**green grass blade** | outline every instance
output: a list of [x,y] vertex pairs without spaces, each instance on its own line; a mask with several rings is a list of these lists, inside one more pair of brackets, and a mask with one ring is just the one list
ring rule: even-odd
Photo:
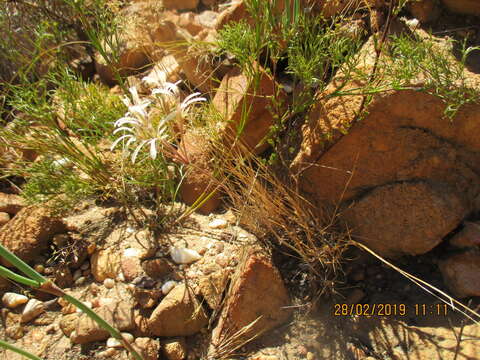
[[15,273],[7,268],[2,266],[0,266],[0,277],[2,277],[10,279],[17,282],[34,288],[38,288],[41,284],[38,282]]
[[39,283],[42,284],[48,280],[42,276],[31,267],[22,260],[12,253],[10,251],[0,244],[0,256],[2,257],[10,263],[17,268],[31,279],[35,281],[35,283]]
[[2,340],[0,340],[0,347],[4,348],[19,354],[27,358],[34,360],[42,360],[41,358],[24,350],[6,342]]

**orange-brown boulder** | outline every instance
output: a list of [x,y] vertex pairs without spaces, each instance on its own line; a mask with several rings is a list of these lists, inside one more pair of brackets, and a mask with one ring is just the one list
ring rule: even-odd
[[[310,113],[302,130],[303,140],[300,150],[291,167],[299,181],[300,188],[313,200],[347,207],[353,201],[362,208],[364,219],[360,223],[360,213],[354,216],[356,224],[353,234],[361,240],[369,241],[381,255],[418,254],[427,251],[461,221],[464,216],[475,208],[475,200],[480,193],[480,161],[478,155],[480,148],[480,139],[476,135],[480,129],[478,120],[479,104],[472,104],[461,107],[452,120],[445,117],[446,104],[441,98],[421,90],[422,79],[413,80],[409,90],[397,91],[392,90],[378,93],[369,101],[362,95],[328,96],[343,83],[344,92],[364,86],[361,80],[345,81],[340,71],[338,76],[333,80]],[[399,194],[406,189],[400,186],[389,188],[389,184],[416,183],[432,184],[441,191],[423,188],[419,201],[411,201],[411,207],[405,199],[397,209],[390,205],[399,201]],[[403,211],[414,213],[429,211],[421,216],[431,216],[439,222],[428,222],[436,230],[420,240],[416,233],[416,219],[410,215],[406,216]],[[361,57],[357,68],[370,72],[373,66],[375,52],[364,47],[365,56]],[[445,209],[445,202],[457,204],[448,211],[436,212],[437,201]],[[407,192],[410,198],[419,190],[411,184]],[[403,231],[397,231],[401,226],[399,218],[411,222],[404,224]],[[426,243],[409,248],[412,244],[423,239]],[[475,84],[475,75],[466,74],[472,78],[471,84]],[[375,215],[384,212],[384,217]]]
[[462,298],[473,296],[480,296],[480,283],[478,275],[480,272],[480,254],[476,252],[468,252],[466,253],[456,254],[441,262],[440,261],[439,267],[445,283],[455,296]]
[[443,3],[450,11],[461,14],[473,15],[480,16],[480,2],[477,0],[442,0]]
[[228,292],[227,301],[220,316],[219,321],[212,334],[212,345],[210,352],[214,353],[224,342],[233,340],[232,335],[237,334],[237,337],[231,345],[234,346],[272,329],[287,321],[291,314],[291,309],[287,308],[290,303],[289,295],[279,272],[268,257],[258,252],[251,251],[245,254],[236,273],[233,277],[231,286]]
[[210,199],[198,210],[204,213],[209,213],[217,208],[220,203],[220,195],[217,191],[217,183],[214,176],[214,167],[212,155],[212,146],[223,147],[222,151],[259,154],[265,150],[268,145],[262,141],[267,135],[274,120],[272,112],[273,98],[277,94],[277,100],[282,99],[282,94],[272,78],[261,69],[259,79],[255,80],[248,76],[236,67],[225,75],[213,99],[212,103],[219,115],[221,120],[217,135],[218,143],[213,146],[204,135],[187,132],[184,136],[179,150],[189,158],[189,164],[187,168],[187,173],[181,185],[181,194],[183,201],[190,205],[196,202],[202,194],[211,194]]
[[443,185],[433,184],[421,181],[410,181],[381,186],[375,188],[344,212],[344,219],[347,220],[353,233],[361,234],[361,241],[374,251],[380,254],[391,258],[403,255],[416,255],[428,252],[440,243],[443,237],[456,228],[468,211],[459,197]]
[[[53,235],[64,232],[66,228],[63,222],[57,217],[53,216],[50,210],[46,207],[28,206],[19,211],[13,219],[1,227],[0,232],[0,244],[1,244],[21,259],[28,262],[33,260],[48,249],[49,243]],[[9,266],[7,261],[2,258],[1,263],[4,265]]]

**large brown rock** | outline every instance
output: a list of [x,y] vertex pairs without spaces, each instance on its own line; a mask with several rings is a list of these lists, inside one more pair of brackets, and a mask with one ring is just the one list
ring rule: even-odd
[[[0,229],[0,243],[23,260],[29,262],[46,251],[50,240],[54,235],[65,231],[65,225],[60,219],[52,215],[50,210],[46,207],[30,206],[24,208],[17,213],[17,215]],[[9,265],[3,258],[0,262],[4,265]]]
[[450,11],[462,14],[473,15],[480,16],[480,2],[477,0],[442,0],[443,3]]
[[441,262],[440,261],[439,267],[445,283],[455,296],[462,298],[472,296],[480,296],[480,280],[479,276],[480,270],[480,254],[477,252],[468,252],[466,253],[456,254]]
[[[123,301],[113,301],[94,310],[96,313],[111,325],[121,331],[128,331],[134,329],[135,325],[134,321],[133,304]],[[105,340],[110,336],[107,330],[106,330],[101,327],[89,317],[85,314],[82,314],[79,319],[75,331],[71,334],[71,338],[74,343],[81,344],[97,341]]]
[[[118,37],[118,45],[115,52],[105,44],[105,50],[109,58],[110,62],[109,64],[100,53],[95,56],[95,67],[102,80],[109,85],[117,83],[117,72],[120,76],[125,77],[146,69],[147,66],[161,59],[165,52],[163,43],[177,40],[175,21],[177,16],[168,12],[162,11],[162,6],[161,2],[153,1],[131,2],[118,13],[118,20],[121,25]],[[117,58],[113,57],[117,54]]]
[[376,252],[384,256],[393,257],[404,255],[416,255],[428,252],[441,242],[442,238],[454,229],[467,213],[467,209],[456,195],[447,188],[424,182],[406,182],[377,187],[366,195],[344,212],[344,217],[348,222],[353,232],[361,235],[362,242]]
[[283,95],[273,80],[265,71],[259,69],[260,78],[256,81],[236,67],[225,75],[213,99],[212,103],[220,117],[221,121],[218,127],[217,144],[213,146],[203,134],[187,133],[184,137],[180,149],[190,161],[189,167],[181,187],[182,199],[189,205],[193,204],[202,194],[213,192],[212,196],[199,210],[203,213],[209,213],[217,208],[220,203],[220,195],[214,190],[217,184],[215,180],[211,154],[212,146],[223,149],[229,153],[253,153],[258,154],[264,151],[268,145],[261,141],[267,136],[271,126],[274,122],[273,113],[273,97],[275,96],[280,103]]
[[[480,159],[477,154],[480,150],[480,139],[475,135],[480,129],[478,118],[479,104],[462,106],[452,121],[445,117],[446,105],[440,97],[413,89],[401,91],[386,91],[376,95],[367,103],[363,95],[327,96],[340,86],[346,91],[364,86],[362,80],[346,80],[341,70],[323,94],[319,94],[319,101],[310,113],[302,130],[303,140],[300,150],[292,165],[292,170],[299,179],[300,188],[314,201],[348,206],[353,200],[359,203],[364,212],[363,226],[358,221],[361,214],[355,215],[357,232],[352,233],[361,240],[375,235],[375,246],[381,255],[400,254],[403,245],[407,253],[419,254],[420,247],[427,251],[454,227],[453,220],[457,218],[457,226],[463,216],[475,208],[474,200],[480,193]],[[439,232],[430,231],[425,243],[414,249],[407,250],[418,238],[415,217],[405,215],[401,211],[409,211],[405,201],[397,211],[387,203],[397,202],[401,187],[391,191],[387,184],[425,182],[441,189],[443,196],[438,197],[438,191],[422,190],[419,202],[412,201],[412,212],[432,210],[423,216],[433,216],[439,223],[427,222]],[[374,64],[372,44],[370,40],[363,49],[357,68],[369,74]],[[396,239],[405,245],[385,241],[385,246],[379,246],[380,239],[392,239],[391,232],[400,225],[395,225],[395,218],[412,222],[403,226],[402,237]],[[446,203],[456,204],[450,211],[437,213],[434,207],[439,200],[443,210]],[[378,216],[368,220],[370,213],[375,214],[390,214],[385,218]],[[421,86],[423,79],[412,81],[411,87]],[[377,209],[379,195],[386,204]],[[466,74],[473,80],[476,75]],[[364,109],[361,117],[357,114]],[[385,190],[374,191],[378,187]],[[441,237],[433,240],[433,235]],[[378,229],[376,235],[371,231]],[[433,205],[426,205],[429,200]]]
[[433,21],[437,20],[440,14],[440,9],[438,5],[438,0],[422,0],[420,1],[416,1],[407,3],[407,8],[413,16],[423,23],[433,22]]
[[197,299],[191,290],[187,289],[185,285],[183,284],[177,286],[164,298],[151,315],[148,322],[148,326],[151,333],[157,336],[163,336],[167,337],[178,336],[187,336],[195,334],[208,324],[208,319],[203,309],[201,304]]
[[235,275],[232,279],[232,283],[226,298],[226,302],[217,325],[212,334],[212,346],[210,350],[213,354],[217,348],[241,330],[246,331],[231,344],[234,346],[272,329],[288,320],[292,309],[285,308],[290,304],[289,296],[279,272],[267,256],[257,252],[252,251],[245,254]]

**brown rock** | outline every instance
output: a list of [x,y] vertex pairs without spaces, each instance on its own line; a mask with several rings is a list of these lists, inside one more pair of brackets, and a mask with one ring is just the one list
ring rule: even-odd
[[[226,125],[221,137],[226,145],[232,146],[233,141],[238,142],[234,146],[240,149],[250,151],[256,154],[263,152],[267,147],[265,144],[260,144],[261,140],[267,135],[271,125],[273,125],[272,100],[274,97],[280,102],[282,98],[282,94],[276,94],[277,87],[272,77],[259,68],[260,76],[257,82],[252,79],[238,68],[234,68],[224,76],[215,96],[212,101],[214,107],[222,117]],[[244,127],[238,139],[236,139],[243,120],[245,120]],[[244,119],[244,110],[245,108],[250,110],[246,119]]]
[[71,314],[63,315],[59,323],[60,328],[65,336],[69,338],[72,332],[76,329],[78,320],[79,318],[79,314],[77,313],[73,313]]
[[148,276],[154,279],[159,279],[172,272],[173,268],[166,259],[162,258],[158,258],[156,259],[149,259],[142,262],[142,267]]
[[480,16],[480,3],[476,0],[442,0],[443,3],[450,11],[462,14],[473,15]]
[[[23,260],[28,262],[33,260],[48,249],[48,243],[52,236],[58,233],[65,231],[65,226],[61,220],[51,215],[50,211],[44,207],[31,206],[21,209],[13,219],[3,226],[0,232],[0,243]],[[9,265],[3,258],[0,262],[4,265]]]
[[186,359],[187,353],[187,347],[186,342],[184,338],[173,338],[175,339],[170,339],[162,343],[162,349],[165,356],[168,360],[182,360]]
[[200,303],[192,292],[188,290],[184,284],[177,286],[164,298],[151,315],[148,323],[150,331],[157,336],[187,336],[192,335],[198,332],[207,325],[208,319]]
[[218,310],[221,303],[223,293],[227,284],[229,278],[229,274],[225,272],[217,272],[203,278],[199,282],[199,291],[211,309]]
[[140,306],[141,307],[146,309],[151,308],[159,303],[159,299],[163,296],[161,290],[157,289],[144,289],[136,287],[135,288],[133,294],[134,297],[136,301]]
[[[273,122],[273,116],[271,112],[272,100],[275,94],[278,101],[282,98],[282,94],[276,94],[274,81],[266,72],[262,71],[258,82],[255,82],[238,69],[233,69],[224,76],[212,103],[222,118],[223,124],[219,133],[219,139],[231,153],[236,151],[244,153],[251,152],[258,154],[264,151],[268,145],[261,142],[268,133]],[[180,189],[183,201],[190,205],[194,203],[203,194],[213,192],[209,200],[198,210],[206,214],[214,210],[220,203],[220,197],[215,188],[219,184],[215,181],[211,164],[212,158],[210,153],[212,146],[203,134],[196,134],[187,132],[183,138],[181,148],[186,157],[190,159],[186,175]],[[243,116],[244,109],[249,109],[248,117]],[[242,131],[238,128],[243,125]],[[242,133],[237,136],[238,132]]]
[[473,222],[465,222],[463,229],[452,237],[449,241],[450,244],[455,247],[464,248],[480,246],[480,224]]
[[99,282],[103,282],[107,278],[116,278],[120,270],[120,254],[112,248],[101,250],[96,251],[91,257],[90,261],[91,263],[91,270],[95,280]]
[[291,313],[291,309],[284,308],[290,304],[289,296],[279,272],[266,255],[251,251],[245,254],[235,275],[232,279],[232,283],[226,297],[227,301],[220,316],[218,324],[213,331],[212,336],[213,351],[232,335],[248,326],[252,326],[238,339],[239,344],[243,341],[272,329],[286,321]]
[[[301,190],[313,201],[348,206],[352,200],[358,200],[364,212],[363,216],[357,211],[356,220],[360,230],[369,232],[362,234],[385,239],[385,241],[372,240],[380,251],[417,254],[426,251],[440,241],[440,237],[456,227],[465,214],[474,209],[474,200],[480,193],[480,162],[476,155],[480,149],[480,139],[472,135],[480,129],[480,125],[475,119],[480,109],[479,104],[463,106],[451,122],[444,118],[445,104],[439,97],[423,92],[413,90],[384,92],[375,96],[367,106],[365,115],[360,122],[358,114],[364,99],[362,95],[326,97],[346,79],[340,70],[308,117],[308,121],[302,130],[303,140],[300,151],[292,165],[292,171],[298,176]],[[374,60],[373,43],[371,39],[361,51],[357,68],[368,72],[373,68]],[[420,227],[427,239],[418,247],[412,246],[419,238],[417,229],[418,219],[412,214],[421,209],[432,211],[432,217]],[[346,81],[343,91],[364,86],[361,80]],[[384,201],[391,202],[390,196],[401,205],[396,213],[392,205],[378,203],[379,197],[384,197]],[[419,189],[413,183],[435,184],[433,189]],[[392,232],[395,227],[403,237],[400,242]],[[385,184],[411,184],[394,189]],[[404,191],[409,193],[408,200],[397,197]],[[412,81],[416,86],[424,83],[420,78]],[[422,197],[418,203],[413,197],[416,192]],[[393,251],[381,247],[390,242]],[[475,75],[469,74],[469,81],[474,84]],[[412,222],[401,226],[399,219]],[[415,206],[411,208],[406,205],[410,200]],[[436,208],[434,201],[439,201],[440,209]],[[430,217],[430,214],[422,213],[421,217]],[[450,210],[445,207],[454,204]]]
[[4,225],[10,221],[10,215],[8,213],[4,212],[0,212],[0,227]]
[[70,287],[73,283],[73,277],[70,270],[68,266],[64,265],[62,266],[58,266],[55,270],[55,284],[62,288]]
[[2,319],[5,331],[5,335],[12,339],[17,340],[23,337],[25,333],[25,329],[23,327],[20,322],[21,315],[10,312],[8,309],[4,308],[1,312],[2,316]]
[[363,243],[382,256],[393,257],[404,255],[418,255],[428,252],[441,242],[443,237],[453,230],[467,213],[467,209],[459,198],[447,187],[437,187],[425,182],[407,182],[377,187],[359,200],[342,214],[351,227],[353,233],[357,235]]
[[191,10],[196,9],[199,3],[199,0],[163,0],[163,4],[166,9],[171,10]]
[[181,148],[183,153],[191,160],[187,168],[186,166],[186,175],[183,180],[180,189],[181,197],[184,202],[189,205],[193,205],[201,196],[204,200],[211,193],[210,197],[196,210],[204,214],[208,214],[215,210],[220,205],[221,201],[220,195],[216,189],[218,185],[210,165],[211,157],[208,152],[211,145],[206,137],[198,134],[188,132],[183,136]]
[[203,28],[203,26],[198,23],[196,16],[197,15],[192,12],[188,12],[180,14],[179,18],[178,25],[179,26],[185,29],[193,36],[194,36],[200,32]]
[[121,263],[121,269],[125,278],[125,281],[130,282],[136,278],[143,275],[144,273],[143,267],[142,267],[140,258],[135,256],[122,256]]
[[[108,304],[103,305],[95,309],[95,312],[106,321],[121,331],[127,331],[132,330],[135,326],[133,315],[133,308],[132,304],[122,301],[115,301]],[[79,319],[75,331],[75,335],[72,340],[74,343],[81,344],[97,341],[105,340],[110,336],[108,332],[91,319],[86,314],[82,314]]]
[[136,349],[145,360],[157,360],[160,348],[160,344],[158,340],[153,339],[145,337],[136,338],[134,344],[131,345]]
[[0,212],[4,212],[9,214],[14,215],[20,211],[20,210],[26,206],[26,204],[24,200],[21,196],[13,194],[0,193]]
[[468,253],[456,254],[439,263],[439,267],[445,283],[455,296],[462,298],[473,296],[480,296],[480,279],[478,275],[480,272],[480,254],[475,252],[466,252]]
[[434,0],[423,0],[417,1],[407,3],[407,8],[411,14],[421,22],[424,23],[432,22],[438,19],[440,13],[440,9],[438,5],[438,1]]
[[[175,40],[175,32],[170,23],[164,21],[165,17],[169,16],[168,12],[161,11],[162,7],[162,2],[152,1],[143,1],[129,4],[122,9],[118,15],[118,20],[123,25],[118,35],[118,59],[112,63],[106,63],[105,59],[98,53],[95,57],[95,67],[102,80],[109,85],[113,85],[117,83],[115,74],[118,72],[120,76],[124,77],[135,74],[144,69],[151,63],[159,60],[165,51],[158,44],[164,41],[170,41]],[[113,52],[107,47],[105,47],[108,55],[113,56]]]

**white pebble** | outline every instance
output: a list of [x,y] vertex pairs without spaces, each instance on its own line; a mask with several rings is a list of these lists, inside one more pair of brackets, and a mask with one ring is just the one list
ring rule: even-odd
[[81,276],[76,280],[75,281],[75,285],[79,286],[84,284],[86,280],[87,279],[83,276]]
[[104,280],[103,285],[108,289],[112,289],[115,285],[115,280],[111,279],[112,278],[108,278]]
[[174,281],[168,281],[162,285],[161,289],[163,294],[166,295],[175,287],[177,283]]
[[134,342],[134,336],[131,334],[127,332],[123,332],[121,333],[123,337],[127,342],[131,344],[132,343]]
[[86,270],[89,269],[90,265],[88,261],[87,261],[83,263],[80,269],[82,270]]
[[215,219],[209,223],[208,226],[213,229],[222,229],[227,227],[228,226],[228,222],[226,220],[222,219]]
[[128,248],[124,250],[123,255],[123,256],[128,257],[140,257],[141,253],[139,249],[133,248]]
[[123,346],[120,340],[119,340],[115,338],[111,337],[107,340],[106,344],[108,348],[114,348],[123,347]]
[[116,280],[120,282],[124,282],[125,281],[125,277],[123,273],[124,272],[121,272],[117,275]]
[[113,356],[117,354],[117,350],[114,348],[109,348],[103,351],[98,353],[98,357],[101,358],[108,358]]
[[194,262],[200,259],[201,255],[196,251],[191,249],[184,248],[172,247],[170,250],[170,254],[173,261],[178,264],[189,264]]
[[20,305],[24,304],[28,302],[28,297],[15,293],[12,292],[8,292],[3,295],[2,300],[3,304],[7,307],[12,309],[15,308]]
[[21,323],[26,323],[34,319],[39,316],[39,315],[45,311],[43,302],[40,301],[35,299],[30,299],[26,305],[22,313],[21,319]]

